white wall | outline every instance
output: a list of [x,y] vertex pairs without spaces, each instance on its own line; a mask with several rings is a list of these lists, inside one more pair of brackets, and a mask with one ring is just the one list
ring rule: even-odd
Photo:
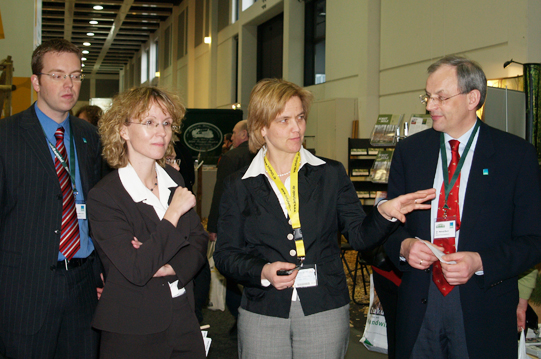
[[31,66],[31,59],[34,48],[34,27],[35,1],[28,1],[0,0],[0,8],[5,38],[0,40],[0,60],[7,58],[8,55],[12,57],[14,65],[14,77],[29,77],[32,75]]
[[[411,113],[423,113],[425,109],[417,98],[424,90],[427,66],[445,54],[458,53],[463,54],[479,62],[490,79],[522,75],[522,66],[512,65],[504,70],[503,63],[511,58],[521,62],[541,62],[541,0],[478,0],[474,1],[414,0],[328,0],[326,12],[326,83],[308,87],[318,104],[341,99],[355,99],[356,107],[346,116],[330,120],[326,115],[337,111],[314,111],[310,116],[307,133],[321,136],[331,120],[341,136],[349,137],[352,119],[359,119],[359,137],[368,137],[379,113],[405,113],[407,118]],[[258,1],[241,13],[238,21],[217,33],[215,19],[211,19],[212,45],[203,44],[194,49],[193,43],[195,0],[182,1],[181,8],[188,7],[188,55],[178,61],[170,77],[161,80],[176,89],[184,98],[189,107],[229,108],[234,99],[234,72],[235,64],[234,37],[238,35],[239,57],[238,101],[246,111],[251,88],[255,85],[257,61],[257,26],[280,13],[284,12],[284,78],[302,85],[304,56],[304,3],[297,0],[276,0]],[[332,155],[329,145],[320,138],[319,145],[322,152]],[[216,17],[217,0],[211,0],[211,14]],[[171,21],[176,29],[178,8]],[[335,157],[341,157],[337,148]],[[10,1],[0,0],[0,5]]]

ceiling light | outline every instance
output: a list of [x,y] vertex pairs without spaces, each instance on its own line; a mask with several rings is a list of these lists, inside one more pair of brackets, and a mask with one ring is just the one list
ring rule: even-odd
[[204,39],[204,43],[209,44],[211,43],[211,37],[205,37]]
[[91,46],[91,43],[89,42],[83,42],[83,45],[86,46]]
[[85,64],[84,63],[80,66],[85,67]]
[[93,25],[97,25],[98,23],[99,22],[95,20],[91,20],[90,22],[89,20],[89,24]]
[[82,61],[86,61],[88,59],[84,57],[81,58]]
[[85,35],[90,36],[94,36],[95,34],[91,32],[89,32]]
[[87,50],[83,50],[82,53],[85,54],[89,54],[89,51]]
[[160,75],[160,72],[159,71],[155,73],[155,77],[158,77],[159,79]]
[[103,6],[99,5],[96,5],[92,7],[94,8],[92,9],[97,10],[103,10]]

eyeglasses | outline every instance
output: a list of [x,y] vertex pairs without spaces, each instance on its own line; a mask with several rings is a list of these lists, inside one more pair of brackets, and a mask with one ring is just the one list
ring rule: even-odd
[[163,126],[166,131],[178,131],[179,127],[180,126],[173,126],[171,121],[167,120],[162,123],[152,120],[147,120],[143,122],[133,122],[127,121],[127,123],[134,124],[138,124],[144,126],[144,128],[149,130],[152,129],[157,129],[160,124]]
[[181,163],[181,159],[170,158],[166,158],[166,163],[170,165],[173,165],[171,164],[176,163],[178,167]]
[[426,106],[428,105],[429,99],[433,101],[435,105],[442,105],[443,103],[451,98],[455,97],[459,95],[465,94],[465,92],[460,92],[460,93],[447,97],[438,96],[436,97],[432,97],[427,94],[426,93],[419,96],[421,103]]
[[52,73],[39,73],[36,75],[46,75],[50,76],[53,80],[58,81],[62,81],[69,77],[72,81],[78,82],[82,82],[84,79],[85,75],[83,74],[72,74]]

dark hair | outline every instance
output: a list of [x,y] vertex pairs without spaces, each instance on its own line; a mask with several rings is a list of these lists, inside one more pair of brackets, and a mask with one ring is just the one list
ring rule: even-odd
[[99,120],[103,115],[103,110],[98,106],[91,105],[87,105],[82,107],[76,112],[76,117],[78,117],[83,113],[85,113],[87,118],[88,118],[89,122],[95,126],[97,126]]
[[226,133],[224,136],[225,140],[227,141],[231,141],[232,137],[232,133]]
[[70,42],[64,39],[56,38],[58,39],[52,39],[44,42],[35,49],[32,55],[31,65],[32,69],[32,73],[37,75],[42,72],[44,66],[43,63],[43,56],[47,53],[51,52],[60,53],[75,53],[81,61],[82,56],[82,52],[77,46]]
[[477,110],[481,108],[485,101],[487,89],[487,82],[486,77],[480,65],[474,61],[461,56],[453,55],[449,55],[442,58],[428,67],[427,71],[429,75],[433,73],[444,65],[452,66],[456,68],[458,88],[461,93],[468,93],[474,90],[478,90],[480,93],[480,99],[477,106]]

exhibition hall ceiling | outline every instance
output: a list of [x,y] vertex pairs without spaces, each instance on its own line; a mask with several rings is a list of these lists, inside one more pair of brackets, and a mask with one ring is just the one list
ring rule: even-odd
[[172,15],[173,6],[181,4],[182,0],[139,1],[129,0],[103,1],[81,0],[42,0],[42,41],[54,38],[64,38],[71,41],[86,52],[84,56],[84,72],[90,74],[118,74],[119,70],[126,64],[149,38],[159,27],[159,23]]

